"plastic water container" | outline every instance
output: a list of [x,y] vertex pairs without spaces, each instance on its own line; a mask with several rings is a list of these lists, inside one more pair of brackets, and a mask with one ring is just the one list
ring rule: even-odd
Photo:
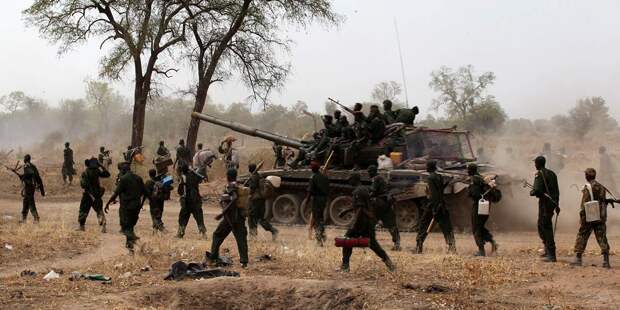
[[601,220],[600,211],[600,205],[599,201],[593,199],[592,189],[590,184],[586,184],[586,188],[590,196],[590,201],[584,203],[584,209],[586,217],[586,222],[597,222]]
[[162,180],[161,182],[166,186],[171,186],[173,183],[173,177],[168,175],[166,175]]
[[478,215],[489,215],[489,209],[490,205],[489,201],[488,201],[483,198],[478,201]]
[[403,154],[400,152],[391,152],[390,155],[390,159],[391,157],[394,166],[396,166],[400,164],[402,162],[403,158]]

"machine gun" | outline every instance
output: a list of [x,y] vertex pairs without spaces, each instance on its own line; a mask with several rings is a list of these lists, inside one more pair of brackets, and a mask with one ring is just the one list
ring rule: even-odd
[[327,99],[341,107],[342,109],[351,114],[354,114],[354,111],[351,109],[338,102],[338,101],[331,98],[329,98]]
[[[227,212],[231,209],[232,209],[233,201],[232,201],[226,205],[227,206],[223,208],[222,212],[215,217],[216,220],[220,220],[223,216],[224,217]],[[256,167],[255,173],[256,172],[258,172],[262,167],[264,163],[264,161],[261,161]],[[246,186],[250,180],[250,178],[248,178],[243,184],[242,186]]]

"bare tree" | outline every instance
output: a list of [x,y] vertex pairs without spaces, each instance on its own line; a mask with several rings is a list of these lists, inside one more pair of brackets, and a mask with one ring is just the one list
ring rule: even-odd
[[101,40],[101,48],[108,43],[112,45],[109,54],[101,60],[101,76],[119,80],[128,65],[133,64],[134,92],[133,118],[131,142],[134,147],[142,144],[147,100],[153,88],[154,76],[159,75],[166,77],[177,69],[168,67],[161,61],[168,49],[185,40],[185,29],[186,17],[183,9],[190,0],[62,0],[55,1],[37,0],[23,12],[29,25],[37,27],[39,31],[52,42],[60,44],[60,53],[64,53],[77,45],[92,39]]
[[[289,64],[281,62],[279,53],[288,51],[291,42],[280,35],[280,27],[287,24],[305,26],[316,20],[331,24],[337,24],[340,17],[333,12],[330,0],[219,0],[200,3],[199,5],[187,5],[186,10],[193,19],[190,27],[194,42],[189,46],[190,54],[189,59],[196,65],[197,81],[194,111],[199,113],[203,111],[210,86],[214,83],[226,80],[234,74],[238,74],[243,82],[249,87],[252,93],[251,99],[258,100],[265,106],[269,93],[282,86],[289,71]],[[191,118],[187,136],[187,144],[193,152],[199,131],[200,121]]]
[[375,85],[372,91],[371,95],[371,99],[376,103],[380,103],[386,100],[390,100],[394,104],[399,105],[403,105],[399,98],[402,92],[402,88],[400,84],[394,81],[384,81]]
[[2,106],[5,111],[12,114],[14,113],[24,106],[24,101],[28,100],[23,92],[19,91],[14,91],[8,95],[0,97],[0,106]]

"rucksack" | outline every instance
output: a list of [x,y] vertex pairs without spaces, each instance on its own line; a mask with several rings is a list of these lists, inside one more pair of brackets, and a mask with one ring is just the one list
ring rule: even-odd
[[154,183],[153,196],[160,200],[170,200],[170,194],[172,190],[172,187],[163,183],[159,181],[158,181]]
[[485,196],[485,198],[489,201],[493,203],[497,203],[501,201],[502,197],[502,193],[501,192],[497,187],[494,187],[489,190],[489,191]]
[[240,209],[244,209],[244,210],[248,209],[249,205],[250,191],[249,187],[242,186],[238,186],[237,189],[238,200],[237,201],[237,207]]

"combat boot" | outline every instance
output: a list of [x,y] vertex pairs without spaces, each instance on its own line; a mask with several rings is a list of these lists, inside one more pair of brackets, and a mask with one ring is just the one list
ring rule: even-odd
[[18,222],[21,224],[26,224],[27,220],[27,216],[25,215],[23,215],[21,220]]
[[202,238],[206,240],[207,238],[207,231],[205,227],[201,227],[199,230],[199,232]]
[[274,227],[271,232],[272,234],[272,241],[276,241],[279,234],[279,231]]
[[396,267],[394,263],[392,262],[390,258],[387,258],[384,262],[386,266],[390,272],[394,272],[396,271]]
[[604,253],[603,256],[603,262],[602,267],[605,268],[610,269],[609,255],[608,253]]
[[106,223],[103,223],[101,226],[101,233],[107,233],[107,228]]
[[79,228],[76,229],[76,231],[80,231],[84,232],[85,230],[85,226],[81,224],[80,224]]
[[548,250],[548,255],[544,258],[541,260],[544,262],[557,262],[555,250]]
[[497,253],[499,247],[498,243],[494,240],[491,240],[492,250],[491,254]]
[[581,253],[577,253],[574,261],[570,263],[570,266],[582,266],[583,262],[582,261],[582,255]]
[[341,272],[348,273],[350,270],[349,264],[345,264],[344,262],[341,266],[340,270]]
[[415,248],[414,254],[422,254],[423,252],[423,245],[421,243],[417,243],[416,246],[416,250]]
[[176,237],[180,239],[183,239],[185,232],[185,226],[179,226],[178,231]]
[[396,242],[395,242],[393,247],[392,248],[393,251],[401,251],[401,249],[400,242],[398,241]]
[[451,254],[457,254],[457,252],[456,247],[454,243],[452,243],[448,245],[448,253]]
[[486,255],[484,247],[479,247],[479,250],[473,255],[476,257],[485,257]]

